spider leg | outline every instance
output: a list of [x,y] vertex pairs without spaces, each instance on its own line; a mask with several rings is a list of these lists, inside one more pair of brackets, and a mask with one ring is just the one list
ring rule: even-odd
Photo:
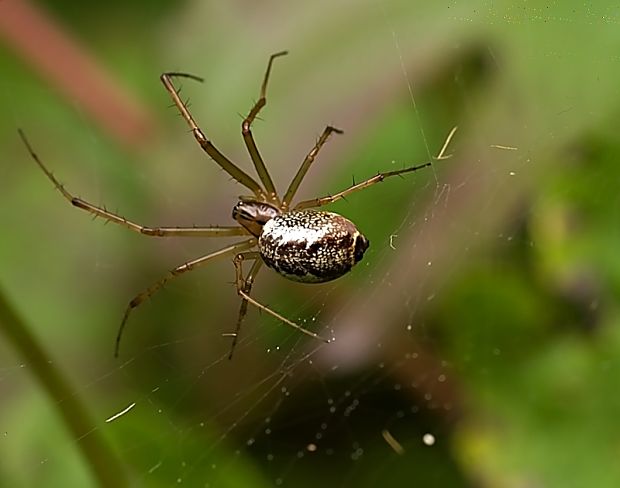
[[264,199],[264,192],[258,183],[249,175],[239,168],[210,142],[195,121],[184,102],[180,98],[177,90],[172,82],[173,78],[183,77],[203,82],[202,78],[190,74],[175,72],[168,72],[161,75],[160,79],[180,113],[190,127],[195,139],[204,151],[223,169],[228,173],[237,181],[249,189],[260,199]]
[[207,264],[215,258],[231,255],[250,248],[257,244],[255,239],[250,239],[232,245],[196,259],[185,263],[169,271],[167,275],[135,296],[129,303],[126,309],[116,337],[115,352],[115,358],[119,355],[120,342],[129,316],[132,311],[148,298],[149,298],[159,290],[167,283],[173,279],[185,273]]
[[240,226],[178,227],[148,227],[130,221],[123,217],[74,196],[59,182],[53,174],[43,163],[33,149],[22,130],[17,130],[31,156],[62,196],[74,206],[86,211],[96,216],[123,226],[131,230],[148,236],[165,237],[218,237],[239,236],[248,235],[249,233],[246,229]]
[[242,134],[244,141],[257,172],[264,186],[269,197],[277,203],[277,196],[276,189],[258,149],[251,130],[251,126],[260,111],[266,104],[266,94],[267,86],[272,64],[275,58],[288,54],[287,50],[271,55],[267,66],[260,92],[260,97],[242,123]]
[[313,332],[308,330],[284,317],[276,312],[252,298],[244,290],[244,282],[242,266],[242,262],[246,259],[256,259],[258,254],[257,252],[240,252],[235,257],[233,261],[236,272],[236,286],[238,295],[249,303],[262,310],[288,325],[311,337],[327,343],[331,341],[324,338]]
[[307,208],[317,207],[329,204],[344,198],[352,193],[366,188],[382,181],[386,178],[399,175],[410,172],[413,172],[426,167],[431,166],[431,161],[423,164],[416,166],[394,171],[379,173],[372,177],[357,184],[355,184],[335,194],[319,198],[303,201],[297,204],[294,208],[296,210]]
[[[232,359],[233,354],[238,341],[238,338],[241,326],[247,313],[248,301],[244,299],[242,299],[239,311],[236,328],[233,334],[225,334],[233,338],[229,354],[228,359]],[[244,292],[249,295],[256,277],[262,266],[263,262],[258,254],[254,259],[255,259],[254,263],[244,282],[243,289]]]
[[[295,210],[322,206],[342,199],[352,193],[366,188],[382,181],[386,178],[412,172],[431,166],[432,162],[427,162],[422,164],[398,170],[380,173],[360,183],[352,185],[344,190],[332,195],[300,202],[295,206]],[[446,154],[447,149],[451,142],[454,135],[459,127],[454,126],[450,131],[438,155],[432,159],[437,160],[441,160],[450,158],[452,154]],[[283,201],[287,202],[286,197]]]
[[344,131],[331,126],[327,126],[313,148],[304,159],[297,173],[293,179],[283,199],[283,205],[288,207],[306,174],[309,168],[314,161],[321,148],[325,143],[332,133],[342,134]]

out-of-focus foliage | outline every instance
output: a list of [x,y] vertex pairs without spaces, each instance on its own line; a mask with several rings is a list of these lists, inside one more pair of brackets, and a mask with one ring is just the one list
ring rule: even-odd
[[[46,6],[154,115],[159,131],[138,150],[128,150],[106,136],[81,110],[34,75],[9,46],[0,44],[0,145],[2,149],[0,208],[0,283],[34,334],[92,412],[95,424],[138,485],[241,486],[358,486],[619,487],[620,405],[616,385],[620,372],[620,321],[616,299],[620,291],[620,141],[614,124],[620,111],[620,13],[613,1],[585,7],[582,2],[415,2],[395,0],[328,2],[144,2],[100,4],[95,11],[66,0]],[[346,133],[329,142],[301,189],[303,197],[331,193],[377,172],[424,160],[438,149],[451,126],[460,125],[450,159],[436,162],[432,170],[380,185],[329,207],[356,221],[373,242],[364,262],[345,279],[321,288],[290,284],[266,272],[257,282],[256,295],[287,316],[319,325],[361,293],[370,309],[396,295],[399,307],[375,326],[383,333],[371,352],[349,363],[347,358],[286,369],[303,355],[298,336],[252,311],[234,361],[222,361],[238,308],[231,264],[225,261],[173,283],[132,315],[119,360],[112,358],[115,330],[127,300],[173,266],[217,248],[221,243],[153,240],[88,218],[64,202],[28,157],[15,131],[20,126],[55,174],[77,195],[149,225],[230,224],[230,209],[243,189],[229,181],[197,148],[156,77],[165,70],[183,70],[206,77],[204,85],[182,84],[198,121],[220,149],[245,168],[251,168],[240,137],[240,120],[256,97],[268,54],[285,48],[292,52],[275,64],[266,107],[254,131],[278,187],[283,188],[326,123],[342,127]],[[31,375],[32,369],[8,340],[0,343],[0,486],[82,486],[95,483],[77,439],[70,438],[58,413],[65,403],[49,401]],[[392,287],[393,260],[412,255],[424,263],[403,286]],[[405,450],[401,456],[384,440],[387,429]],[[112,423],[104,420],[134,402],[134,409]],[[405,235],[419,230],[421,241],[413,247]],[[422,442],[429,431],[437,438],[432,446]]]

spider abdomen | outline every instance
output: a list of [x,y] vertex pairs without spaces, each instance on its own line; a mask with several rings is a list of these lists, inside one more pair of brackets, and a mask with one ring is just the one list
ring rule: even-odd
[[351,221],[336,213],[311,210],[285,212],[267,221],[264,225],[258,241],[258,245],[261,256],[266,265],[290,280],[308,283],[318,283],[333,280],[347,273],[362,257],[370,243]]

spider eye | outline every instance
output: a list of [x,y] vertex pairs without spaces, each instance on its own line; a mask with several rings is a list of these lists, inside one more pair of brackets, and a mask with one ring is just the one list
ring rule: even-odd
[[248,220],[252,220],[252,215],[248,211],[248,207],[240,200],[233,208],[232,215],[233,219],[237,220],[242,219]]
[[362,234],[357,234],[355,242],[355,248],[354,255],[356,264],[361,260],[365,252],[368,248],[370,244],[369,240]]

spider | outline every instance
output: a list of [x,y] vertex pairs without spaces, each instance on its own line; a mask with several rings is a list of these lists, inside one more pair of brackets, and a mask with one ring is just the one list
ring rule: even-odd
[[[266,104],[267,86],[273,62],[278,57],[289,53],[283,50],[270,56],[261,87],[259,98],[241,124],[243,139],[261,183],[241,169],[212,144],[195,121],[186,104],[179,98],[179,91],[172,82],[178,77],[203,82],[202,78],[182,72],[165,72],[160,79],[183,119],[187,122],[196,141],[209,157],[235,180],[252,192],[252,196],[241,196],[232,211],[232,217],[240,225],[199,227],[146,227],[75,196],[66,190],[37,155],[21,129],[19,133],[30,155],[59,192],[75,207],[144,235],[159,237],[221,237],[242,236],[246,239],[185,263],[169,271],[167,275],[132,298],[126,308],[116,337],[114,357],[118,357],[121,339],[131,312],[170,281],[183,274],[206,265],[217,258],[232,256],[235,269],[235,286],[241,300],[235,331],[226,335],[233,338],[228,358],[232,358],[249,303],[304,334],[327,343],[330,341],[279,314],[250,296],[252,287],[263,263],[287,279],[304,283],[321,283],[335,279],[347,273],[363,256],[369,245],[369,241],[352,222],[339,214],[314,209],[342,199],[352,193],[369,187],[390,177],[412,172],[431,166],[430,162],[398,170],[380,173],[334,194],[291,204],[299,187],[322,147],[332,134],[343,134],[340,129],[330,126],[326,127],[314,146],[306,156],[283,196],[278,194],[254,139],[251,129],[253,122]],[[242,266],[243,261],[252,261],[252,265],[245,278]],[[439,160],[449,141],[453,130],[440,153]]]

